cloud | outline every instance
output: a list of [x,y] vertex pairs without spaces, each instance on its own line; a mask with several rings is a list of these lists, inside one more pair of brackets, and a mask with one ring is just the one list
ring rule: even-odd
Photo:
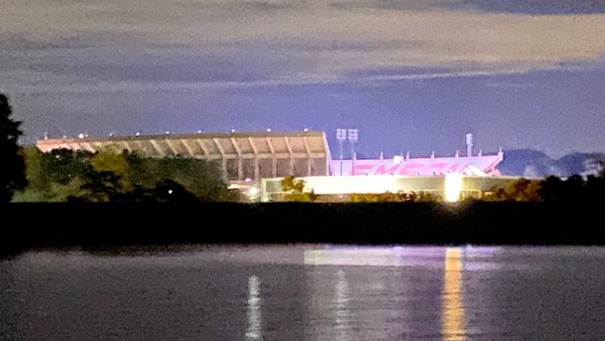
[[[341,79],[419,79],[452,75],[495,74],[561,67],[562,63],[572,62],[580,65],[593,62],[605,54],[605,15],[566,16],[562,15],[529,16],[517,14],[511,1],[497,8],[493,1],[461,0],[377,0],[293,1],[197,0],[147,0],[144,7],[132,0],[82,1],[46,0],[7,0],[0,15],[4,68],[22,76],[30,72],[39,78],[48,79],[61,74],[74,82],[101,81],[130,82],[135,81],[224,83],[229,84],[264,82],[289,83]],[[371,75],[365,71],[389,68],[409,69],[414,68],[436,69],[441,68],[449,71],[421,76],[414,74]],[[0,82],[6,81],[6,76],[0,76]]]
[[476,12],[534,15],[572,15],[599,14],[605,13],[605,3],[601,1],[589,0],[525,0],[521,1],[517,0],[425,0],[421,1],[415,0],[351,0],[333,3],[335,7],[346,9],[374,9],[404,11],[428,11],[432,10],[437,11],[442,10]]
[[514,89],[527,90],[528,89],[536,86],[536,84],[530,83],[507,82],[495,82],[491,81],[485,83],[486,86],[492,88],[510,89]]
[[522,1],[512,0],[463,0],[461,3],[474,9],[486,12],[509,13],[513,13],[533,15],[568,15],[601,14],[605,13],[605,2],[592,0],[526,0]]
[[72,49],[81,49],[94,46],[83,37],[75,35],[69,36],[63,36],[52,39],[41,40],[31,36],[31,35],[22,34],[16,33],[18,34],[6,34],[0,35],[0,41],[2,41],[2,45],[0,45],[0,49],[5,53],[9,53],[13,51],[38,51],[43,50]]
[[[530,70],[511,69],[509,70],[483,70],[464,71],[446,70],[433,72],[411,73],[369,73],[362,76],[342,77],[311,76],[247,79],[230,79],[241,77],[241,74],[234,74],[224,79],[217,77],[206,77],[206,79],[193,79],[197,75],[186,76],[181,79],[176,79],[174,74],[164,73],[165,78],[156,73],[144,75],[136,74],[133,78],[123,74],[120,79],[111,78],[88,83],[61,83],[57,76],[50,81],[42,83],[24,84],[12,87],[12,92],[26,94],[46,94],[53,93],[76,94],[113,93],[140,93],[151,92],[174,93],[198,93],[213,90],[217,91],[248,88],[252,89],[312,85],[350,85],[366,87],[380,86],[390,83],[406,81],[424,81],[453,78],[519,74]],[[530,87],[524,84],[487,82],[487,87]],[[128,70],[131,75],[132,70]]]
[[341,9],[351,10],[370,9],[404,11],[421,11],[442,10],[446,9],[451,10],[467,10],[472,8],[465,1],[457,0],[425,0],[421,1],[415,0],[351,0],[347,1],[335,1],[332,6]]

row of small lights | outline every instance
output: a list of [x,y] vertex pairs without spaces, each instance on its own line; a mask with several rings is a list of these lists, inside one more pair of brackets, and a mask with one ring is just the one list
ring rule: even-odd
[[[231,129],[230,133],[236,133],[236,131],[235,129]],[[266,130],[267,132],[271,132],[272,130],[271,128],[267,128]],[[310,129],[307,128],[303,129],[304,132],[308,132],[309,130]],[[166,131],[165,134],[168,135],[172,132],[169,131]],[[199,134],[204,133],[200,130],[198,130],[197,133]],[[136,136],[140,136],[140,132],[138,132],[134,135]],[[110,136],[113,136],[113,133],[110,133]]]
[[[81,139],[89,137],[88,133],[80,133],[77,137]],[[44,135],[44,139],[47,140],[49,135],[45,133]],[[140,136],[142,132],[137,132],[136,131],[135,136]],[[230,133],[236,133],[236,129],[231,129]],[[171,132],[169,131],[165,131],[166,136],[171,134]],[[199,134],[203,133],[203,131],[198,129],[197,133]],[[115,133],[109,133],[109,137],[113,137]],[[271,132],[272,130],[273,129],[269,128],[265,130],[268,132]],[[309,130],[310,129],[306,128],[302,130],[305,132],[308,132]],[[63,135],[62,138],[67,138],[67,135]]]

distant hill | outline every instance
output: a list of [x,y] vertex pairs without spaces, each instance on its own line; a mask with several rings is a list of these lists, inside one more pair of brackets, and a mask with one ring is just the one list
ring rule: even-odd
[[560,177],[568,177],[574,175],[585,175],[596,174],[605,162],[605,154],[601,153],[574,153],[566,155],[557,160],[550,157],[543,152],[531,149],[519,149],[517,150],[509,150],[504,152],[504,159],[498,167],[503,175],[508,175],[534,177],[543,177],[552,175]]

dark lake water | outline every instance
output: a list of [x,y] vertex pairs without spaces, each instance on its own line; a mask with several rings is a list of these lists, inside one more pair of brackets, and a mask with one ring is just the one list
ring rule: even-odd
[[104,251],[62,250],[31,251],[15,258],[0,261],[0,340],[605,340],[605,248],[577,247],[358,247],[295,245],[240,247],[192,246]]

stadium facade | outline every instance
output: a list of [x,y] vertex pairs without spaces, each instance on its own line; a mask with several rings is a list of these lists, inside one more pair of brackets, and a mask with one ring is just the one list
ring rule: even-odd
[[255,201],[283,201],[285,196],[280,181],[285,177],[293,176],[305,182],[305,189],[311,191],[327,200],[337,200],[353,194],[373,193],[426,192],[448,198],[448,186],[455,189],[457,195],[479,197],[494,187],[518,178],[501,176],[496,166],[504,159],[502,150],[493,155],[472,154],[470,137],[467,133],[467,155],[461,156],[457,153],[451,157],[412,158],[408,155],[374,159],[332,159],[325,132],[305,130],[297,132],[247,132],[174,134],[168,132],[164,134],[96,137],[81,135],[75,138],[43,139],[37,141],[36,145],[43,153],[56,149],[86,150],[92,152],[107,150],[118,153],[125,150],[153,157],[188,157],[212,161],[219,163],[231,188],[239,188]]

